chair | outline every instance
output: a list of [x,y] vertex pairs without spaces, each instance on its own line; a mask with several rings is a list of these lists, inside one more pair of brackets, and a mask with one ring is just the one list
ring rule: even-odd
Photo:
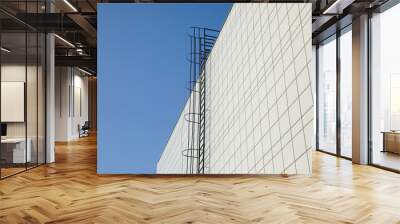
[[83,137],[87,137],[89,134],[90,124],[89,126],[89,121],[85,121],[85,122],[81,127],[78,123],[78,126],[79,138]]

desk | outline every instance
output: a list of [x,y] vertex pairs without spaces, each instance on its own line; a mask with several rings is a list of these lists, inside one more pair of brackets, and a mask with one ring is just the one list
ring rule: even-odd
[[396,131],[385,131],[380,133],[384,134],[383,135],[383,148],[382,152],[390,152],[398,154],[400,154],[400,132]]
[[25,138],[7,138],[5,139],[1,139],[2,150],[1,154],[2,154],[3,159],[5,159],[7,163],[12,163],[17,164],[22,163],[31,162],[31,148],[32,142],[30,138],[27,138],[27,150],[25,150]]

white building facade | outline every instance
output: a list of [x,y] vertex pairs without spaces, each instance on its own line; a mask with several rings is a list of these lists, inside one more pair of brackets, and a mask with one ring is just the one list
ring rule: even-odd
[[[206,92],[205,141],[205,173],[210,174],[311,174],[314,127],[314,105],[311,76],[312,70],[311,4],[280,4],[258,3],[244,4],[236,3],[232,8],[204,67]],[[188,112],[188,105],[193,96],[189,99],[157,165],[157,173],[188,174],[187,158],[183,155],[188,146],[187,138],[190,133],[185,116]]]

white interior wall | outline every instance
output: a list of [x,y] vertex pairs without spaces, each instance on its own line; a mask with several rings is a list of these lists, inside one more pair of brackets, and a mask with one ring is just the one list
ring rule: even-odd
[[[1,66],[1,81],[6,82],[10,82],[14,81],[26,83],[26,73],[28,76],[28,80],[30,85],[36,85],[31,76],[36,76],[36,66],[28,66],[16,64],[6,64]],[[25,122],[7,122],[7,137],[25,137]],[[28,99],[26,104],[35,103],[27,106],[30,106],[32,110],[36,110],[36,101],[32,102],[36,99],[36,88],[27,88],[27,93]],[[32,111],[28,111],[27,115],[28,117],[28,122],[33,122],[34,120],[35,124],[28,124],[28,137],[31,132],[29,129],[31,127],[36,130],[36,113],[32,113]],[[1,110],[6,109],[5,107]]]
[[[39,66],[37,71],[37,67],[23,64],[5,64],[1,66],[1,82],[23,82],[27,84],[26,91],[26,104],[27,122],[7,122],[7,138],[24,138],[25,134],[30,140],[32,154],[32,158],[36,158],[37,149],[39,149],[39,155],[44,153],[40,151],[44,149],[44,114],[44,90],[42,72],[42,68]],[[39,162],[42,163],[44,158],[39,156]],[[6,110],[8,108],[1,108],[2,110]],[[35,159],[31,160],[36,162]]]
[[[10,64],[8,65],[2,65],[1,68],[1,81],[12,81],[25,82],[26,69],[25,65],[14,64]],[[25,137],[25,123],[23,122],[9,122],[11,123],[7,123],[7,137]],[[32,67],[27,67],[28,71],[32,69]],[[2,108],[2,110],[4,109],[6,108]]]
[[55,141],[67,141],[68,137],[69,127],[67,122],[68,120],[69,113],[68,109],[69,105],[68,101],[69,99],[68,91],[70,80],[69,82],[68,67],[56,67],[55,72]]
[[82,73],[75,69],[74,72],[73,88],[71,88],[73,96],[70,97],[75,102],[71,102],[71,112],[72,114],[70,122],[71,122],[70,127],[71,127],[70,132],[72,139],[79,138],[78,125],[82,126],[88,119],[88,76],[82,76]]
[[[1,81],[14,81],[25,82],[26,69],[25,65],[14,64],[10,64],[8,65],[2,65],[1,68]],[[11,138],[15,137],[17,138],[21,137],[25,137],[25,126],[26,126],[24,122],[8,122],[7,125],[7,137],[11,137]],[[28,71],[32,69],[32,67],[27,67]],[[2,110],[4,109],[6,108],[2,108]]]
[[[69,67],[56,67],[55,94],[55,141],[67,141],[79,138],[78,125],[83,125],[88,119],[88,77],[75,68]],[[77,105],[81,105],[81,113],[80,111]]]

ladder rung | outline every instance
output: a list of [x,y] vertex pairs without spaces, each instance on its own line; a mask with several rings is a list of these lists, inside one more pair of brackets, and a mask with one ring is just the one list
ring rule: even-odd
[[204,135],[200,137],[199,141],[205,140],[204,139]]

